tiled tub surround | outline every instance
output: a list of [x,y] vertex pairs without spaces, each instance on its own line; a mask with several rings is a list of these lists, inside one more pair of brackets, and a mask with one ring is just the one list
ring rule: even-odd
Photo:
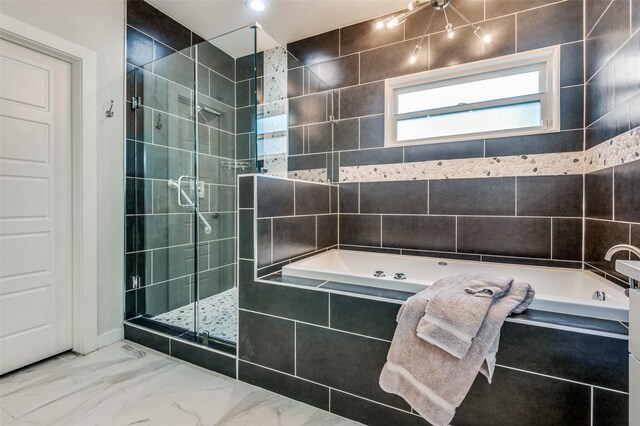
[[[640,55],[640,3],[616,0],[601,2],[586,2],[587,30],[585,58],[587,83],[585,99],[586,109],[586,151],[609,151],[610,141],[625,137],[627,130],[640,127]],[[630,141],[628,155],[616,155],[592,169],[588,163],[585,178],[585,239],[584,246],[585,266],[625,286],[627,279],[614,270],[616,259],[629,259],[632,255],[623,252],[615,255],[611,263],[602,259],[606,250],[614,244],[625,243],[640,245],[640,161],[630,161],[630,157],[640,157],[637,141]],[[620,24],[629,22],[629,26]]]
[[[127,24],[126,181],[126,232],[125,319],[141,316],[153,317],[175,309],[188,307],[193,301],[195,279],[194,275],[193,212],[177,206],[175,190],[168,187],[168,180],[194,174],[194,121],[192,115],[195,81],[194,62],[196,43],[198,50],[198,102],[222,112],[222,116],[212,119],[204,113],[198,115],[199,178],[205,182],[205,197],[200,199],[200,209],[214,231],[208,236],[200,223],[199,267],[200,297],[206,298],[235,286],[236,221],[235,170],[221,166],[224,161],[235,159],[249,148],[236,149],[236,107],[235,60],[142,0],[128,0],[127,5]],[[131,109],[132,96],[141,96],[142,107],[136,110]],[[139,288],[133,288],[133,276],[140,279]]]
[[[241,226],[239,230],[241,255],[239,262],[239,319],[238,378],[369,425],[407,424],[427,424],[398,397],[384,393],[378,386],[378,379],[396,325],[395,319],[399,305],[412,293],[310,279],[289,277],[273,271],[292,260],[287,260],[270,268],[257,269],[256,257],[249,257],[261,243],[259,236],[251,235],[252,227]],[[628,393],[627,328],[619,322],[532,311],[508,321],[503,330],[494,385],[488,385],[484,378],[478,378],[452,424],[591,424],[591,410],[595,424],[626,424]],[[258,176],[259,186],[254,186],[254,177],[240,177],[240,205],[260,210],[266,207],[269,215],[276,215],[283,206],[297,205],[283,188],[300,183]],[[275,199],[268,203],[263,194],[270,194]]]
[[240,176],[239,215],[239,233],[245,238],[252,238],[252,235],[242,234],[243,230],[252,229],[255,233],[256,245],[254,249],[252,241],[245,241],[246,244],[240,246],[239,258],[257,259],[258,275],[265,275],[271,271],[281,269],[282,265],[301,257],[336,247],[338,243],[338,197],[338,187],[333,185],[300,181],[262,175],[252,176]]
[[[239,260],[240,322],[238,377],[242,380],[369,425],[427,425],[401,398],[383,392],[377,384],[396,325],[395,319],[399,306],[410,294],[360,287],[356,290],[347,284],[283,277],[279,273],[255,281],[253,260]],[[477,379],[452,424],[456,425],[499,424],[554,424],[590,425],[593,410],[595,425],[625,425],[627,420],[628,378],[626,327],[617,322],[530,311],[509,321],[503,326],[497,369],[493,384],[489,385],[482,376]]]

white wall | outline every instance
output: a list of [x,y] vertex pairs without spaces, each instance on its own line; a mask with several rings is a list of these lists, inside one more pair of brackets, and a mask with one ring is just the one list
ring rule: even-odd
[[[124,40],[125,0],[31,0],[1,0],[0,12],[96,52],[98,60],[97,90],[98,122],[98,327],[99,343],[109,343],[109,339],[118,337],[122,327],[123,312],[122,299],[124,268],[123,256],[124,244],[123,205],[124,194],[123,190],[124,168],[123,152],[124,136]],[[107,119],[104,113],[113,98],[115,115]]]

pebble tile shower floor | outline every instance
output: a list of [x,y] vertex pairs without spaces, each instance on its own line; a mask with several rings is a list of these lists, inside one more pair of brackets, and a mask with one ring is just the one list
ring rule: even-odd
[[[198,301],[199,321],[198,331],[205,331],[209,333],[210,337],[217,338],[234,343],[237,342],[237,317],[238,295],[237,288],[232,288],[220,293]],[[184,306],[162,314],[153,317],[153,320],[176,327],[188,330],[193,330],[194,314],[194,302]]]

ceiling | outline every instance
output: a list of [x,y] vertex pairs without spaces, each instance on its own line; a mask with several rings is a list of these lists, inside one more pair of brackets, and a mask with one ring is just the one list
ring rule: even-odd
[[264,0],[267,6],[263,12],[256,12],[247,8],[245,0],[146,0],[151,4],[205,38],[213,38],[258,21],[266,33],[274,40],[281,45],[314,35],[386,14],[406,7],[408,0]]

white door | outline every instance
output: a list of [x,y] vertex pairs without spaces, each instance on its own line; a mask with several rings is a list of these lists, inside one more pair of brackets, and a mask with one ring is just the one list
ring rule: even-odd
[[0,39],[0,374],[4,373],[72,348],[71,211],[71,68],[70,63]]

